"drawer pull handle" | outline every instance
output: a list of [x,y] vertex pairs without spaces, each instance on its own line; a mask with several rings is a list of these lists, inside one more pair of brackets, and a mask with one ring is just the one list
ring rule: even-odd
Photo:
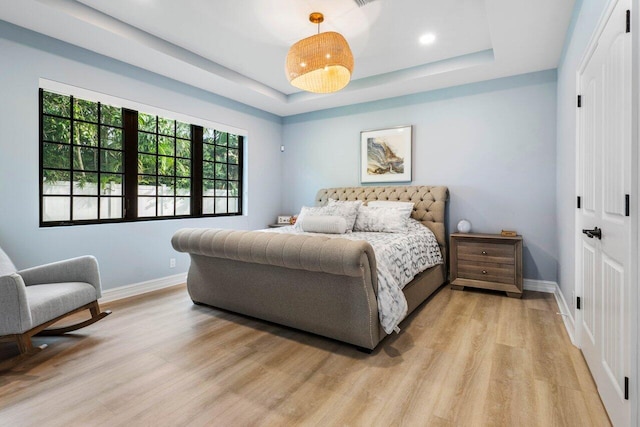
[[486,270],[482,270],[482,274],[487,274],[487,271]]
[[486,251],[482,251],[482,255],[487,255],[487,252]]

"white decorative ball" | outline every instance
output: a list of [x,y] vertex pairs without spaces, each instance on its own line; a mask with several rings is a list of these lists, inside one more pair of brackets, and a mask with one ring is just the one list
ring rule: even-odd
[[469,233],[471,230],[471,222],[465,219],[463,219],[458,222],[457,227],[458,232],[463,233]]

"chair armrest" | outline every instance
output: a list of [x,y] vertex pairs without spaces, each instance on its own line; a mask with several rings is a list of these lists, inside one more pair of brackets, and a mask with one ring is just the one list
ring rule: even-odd
[[32,328],[32,319],[26,296],[25,285],[21,277],[17,274],[6,275],[0,277],[0,336],[14,334],[20,334]]
[[17,272],[22,278],[26,286],[51,283],[74,282],[83,282],[91,284],[96,290],[97,298],[101,298],[101,287],[98,263],[95,257],[91,256],[83,256],[66,260],[43,265],[23,270]]

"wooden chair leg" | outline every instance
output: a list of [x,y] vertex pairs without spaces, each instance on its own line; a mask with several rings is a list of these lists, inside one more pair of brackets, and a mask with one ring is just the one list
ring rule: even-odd
[[15,336],[21,355],[22,354],[27,354],[33,352],[33,345],[31,341],[31,337],[29,335],[25,334],[19,334]]

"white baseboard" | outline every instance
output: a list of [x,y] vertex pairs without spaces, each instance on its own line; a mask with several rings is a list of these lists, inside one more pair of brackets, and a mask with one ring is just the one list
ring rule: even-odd
[[556,290],[554,293],[561,314],[563,318],[564,324],[571,341],[574,346],[577,346],[575,339],[575,322],[568,305],[567,304],[563,294],[558,286],[556,284]]
[[557,282],[537,280],[527,279],[523,279],[523,287],[525,290],[549,293],[553,293],[560,311],[558,314],[562,316],[565,327],[572,343],[576,346],[574,330],[575,332],[575,324],[574,319]]
[[143,294],[184,283],[186,282],[187,273],[181,273],[174,275],[152,280],[106,290],[102,292],[102,298],[98,301],[101,303],[107,303],[126,298]]
[[526,290],[541,292],[548,293],[554,293],[558,287],[558,283],[551,281],[535,280],[529,279],[523,279],[523,288]]

